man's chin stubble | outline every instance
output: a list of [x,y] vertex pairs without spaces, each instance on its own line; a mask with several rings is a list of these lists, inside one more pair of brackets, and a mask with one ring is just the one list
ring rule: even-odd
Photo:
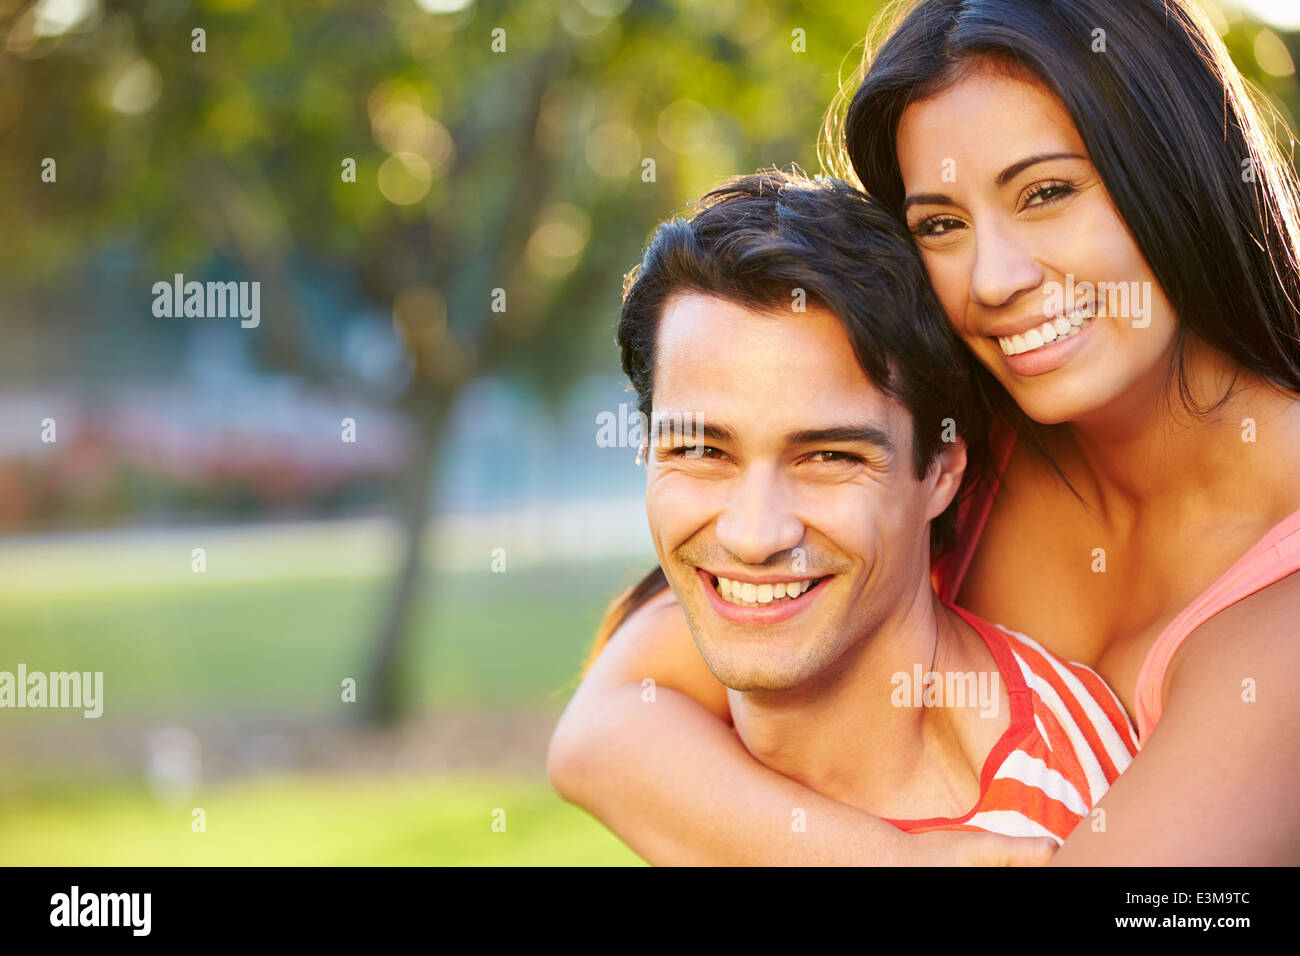
[[760,652],[748,657],[743,654],[711,653],[705,651],[697,639],[697,645],[707,666],[717,679],[731,690],[744,693],[781,693],[793,691],[813,681],[830,664],[802,659],[783,666],[755,660]]

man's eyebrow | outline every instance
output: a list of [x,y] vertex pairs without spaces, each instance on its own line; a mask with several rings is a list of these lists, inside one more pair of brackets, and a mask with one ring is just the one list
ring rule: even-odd
[[703,421],[698,416],[688,413],[656,413],[651,422],[651,435],[665,441],[681,439],[708,439],[724,443],[734,443],[735,437],[734,432],[724,425]]
[[[995,180],[998,187],[1003,186],[1026,169],[1039,163],[1060,159],[1087,159],[1083,155],[1067,152],[1057,152],[1033,155],[1010,165],[999,173]],[[908,196],[903,205],[903,214],[913,205],[956,205],[948,195],[939,193],[922,193]]]
[[725,443],[734,443],[735,436],[732,430],[723,425],[707,422],[696,421],[693,431],[689,423],[685,423],[682,428],[688,431],[688,434]]
[[[787,445],[810,445],[826,443],[862,443],[874,445],[887,454],[892,454],[895,449],[894,441],[886,431],[878,426],[867,423],[799,430],[789,433],[783,438]],[[728,444],[735,442],[735,433],[725,425],[687,417],[674,421],[668,417],[662,421],[657,434],[665,438],[706,439]]]
[[786,443],[793,445],[809,445],[827,443],[862,443],[874,445],[887,454],[892,454],[895,449],[894,442],[888,433],[875,425],[867,424],[856,424],[813,429],[806,429],[790,433],[785,436]]

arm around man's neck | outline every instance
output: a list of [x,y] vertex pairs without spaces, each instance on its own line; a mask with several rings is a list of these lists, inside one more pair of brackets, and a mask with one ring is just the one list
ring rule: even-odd
[[[547,762],[551,780],[562,796],[592,813],[647,861],[661,865],[1000,865],[1046,863],[1056,846],[1052,841],[948,830],[909,836],[883,820],[822,795],[762,765],[749,754],[726,722],[726,695],[701,658],[678,605],[670,599],[651,602],[629,617],[592,665],[556,729]],[[651,700],[643,680],[654,680]]]

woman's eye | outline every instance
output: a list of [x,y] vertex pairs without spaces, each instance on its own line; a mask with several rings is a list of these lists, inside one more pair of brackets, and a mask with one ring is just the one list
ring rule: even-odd
[[1063,183],[1049,183],[1034,187],[1026,198],[1024,206],[1042,205],[1064,197],[1074,192],[1073,187]]
[[912,230],[914,235],[921,237],[931,237],[946,234],[962,226],[961,221],[949,216],[934,216],[922,221]]

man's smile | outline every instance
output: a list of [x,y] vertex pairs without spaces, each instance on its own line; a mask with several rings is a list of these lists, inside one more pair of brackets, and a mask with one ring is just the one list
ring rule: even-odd
[[833,575],[761,581],[720,576],[696,567],[696,574],[711,606],[721,617],[734,623],[749,625],[769,625],[784,622],[803,612],[814,604],[825,588],[820,586]]

